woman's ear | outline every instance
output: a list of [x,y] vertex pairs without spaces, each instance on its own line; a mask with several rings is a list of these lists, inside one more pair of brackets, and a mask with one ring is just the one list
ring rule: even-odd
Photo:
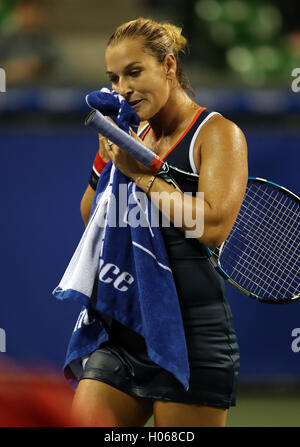
[[174,54],[170,53],[165,56],[164,63],[166,75],[166,78],[170,80],[175,80],[176,78],[177,66],[177,62],[175,57]]

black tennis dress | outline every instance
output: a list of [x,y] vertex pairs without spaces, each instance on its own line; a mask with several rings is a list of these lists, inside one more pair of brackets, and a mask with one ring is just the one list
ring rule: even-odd
[[[158,400],[181,402],[216,407],[225,409],[235,405],[237,380],[239,369],[239,350],[230,307],[226,299],[224,281],[215,271],[207,259],[202,246],[196,239],[186,238],[184,232],[174,227],[161,227],[178,294],[183,319],[190,366],[190,384],[188,390],[170,373],[153,362],[148,355],[144,338],[111,318],[107,318],[106,323],[109,330],[109,340],[103,344],[85,360],[82,377],[102,381],[133,396]],[[164,158],[168,163],[185,171],[196,173],[193,158],[193,149],[196,138],[203,124],[215,114],[202,108],[179,140]],[[185,177],[180,175],[176,180],[182,191],[197,193],[197,183],[188,181]],[[143,139],[150,127],[142,132]],[[105,317],[101,314],[101,321]]]

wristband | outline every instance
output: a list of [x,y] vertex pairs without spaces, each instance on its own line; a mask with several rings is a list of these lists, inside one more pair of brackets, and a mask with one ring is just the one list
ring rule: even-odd
[[98,151],[95,157],[93,165],[93,169],[92,169],[89,180],[89,184],[92,188],[92,189],[96,190],[100,175],[105,167],[107,163],[101,157]]

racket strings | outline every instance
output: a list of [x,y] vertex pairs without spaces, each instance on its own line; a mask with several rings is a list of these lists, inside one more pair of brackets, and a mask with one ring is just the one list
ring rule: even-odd
[[[284,273],[282,269],[282,264],[286,263],[285,262],[281,255],[281,249],[279,249],[278,252],[277,256],[275,256],[275,260],[272,261],[278,266],[274,265],[273,268],[273,272],[275,266],[275,278],[280,279],[281,279],[280,276],[282,276]],[[250,273],[252,274],[252,278],[253,276],[255,264],[251,264],[252,266],[252,270],[251,267],[247,266],[248,269],[249,267]],[[274,284],[274,288],[280,284],[280,281],[276,280]],[[279,275],[279,277],[277,271],[281,271],[282,273],[282,275]],[[257,259],[257,250],[254,250],[256,255],[256,261]],[[270,268],[270,261],[268,266],[267,264],[267,267]],[[267,258],[266,254],[264,251],[265,255],[264,258]],[[268,281],[268,283],[271,278],[269,276]],[[269,244],[269,248],[271,246],[273,246]],[[270,287],[272,283],[271,283],[269,287]],[[261,266],[260,269],[258,270],[261,270]],[[267,255],[269,255],[268,252]],[[280,263],[281,260],[281,265]],[[249,275],[248,278],[249,280]],[[277,270],[276,268],[277,266]]]
[[[260,208],[256,207],[250,202],[248,206],[244,204],[242,206],[245,210],[244,216],[245,214],[246,218],[244,221],[245,225],[246,223],[251,222],[256,225],[258,221],[258,218],[262,218],[261,223],[268,217],[267,223],[269,226],[270,220],[272,217],[273,230],[269,231],[268,235],[271,242],[272,238],[271,237],[273,233],[275,237],[280,236],[283,242],[291,234],[286,233],[286,229],[285,225],[288,224],[290,227],[295,229],[295,224],[299,216],[297,213],[293,213],[294,221],[291,221],[290,214],[291,216],[291,208],[287,209],[287,207],[283,208],[286,203],[287,203],[296,209],[297,205],[295,202],[288,201],[288,197],[284,197],[284,201],[279,202],[277,201],[277,206],[273,208],[273,212],[272,215],[266,216],[265,209],[262,216],[258,216],[255,214]],[[253,198],[258,199],[260,203],[258,203],[266,208],[266,203],[262,203],[263,198],[264,200],[264,195],[267,195],[265,191],[262,191],[262,193],[259,197],[258,193],[250,199],[253,201]],[[273,202],[279,198],[275,195]],[[278,204],[280,204],[282,208],[279,208]],[[280,210],[283,214],[279,215]],[[247,212],[248,208],[251,213]],[[284,215],[284,219],[280,216]],[[243,218],[242,214],[240,217]],[[279,231],[282,229],[284,231]],[[280,224],[280,227],[277,226]]]
[[[244,204],[245,212],[238,223],[243,222],[245,225],[251,223],[255,226],[251,230],[251,239],[257,238],[253,250],[258,256],[263,256],[270,261],[278,263],[281,259],[283,265],[285,262],[285,258],[291,255],[294,248],[297,249],[296,224],[296,220],[293,222],[287,218],[282,220],[280,227],[279,226],[279,221],[273,218],[273,228],[268,225],[268,238],[269,236],[268,244],[266,244],[266,238],[263,238],[264,234],[261,230],[261,227],[264,221],[264,217],[260,221],[260,225],[256,225],[257,221],[251,219],[253,215],[247,212],[247,209]],[[294,229],[294,232],[284,233],[281,229],[285,231],[287,225]],[[258,249],[262,247],[265,249],[261,253],[254,248],[256,245]],[[282,211],[283,205],[280,210],[277,205],[275,211]],[[288,251],[282,251],[286,246],[290,247]],[[248,239],[244,234],[244,240]],[[276,242],[275,249],[274,246],[274,242]],[[245,219],[242,218],[246,215]]]
[[230,278],[252,293],[264,297],[268,296],[277,299],[283,298],[287,295],[292,296],[299,292],[299,272],[300,268],[299,261],[299,204],[287,195],[272,187],[268,184],[259,184],[255,182],[248,185],[244,200],[235,223],[229,236],[222,247],[220,255],[220,264]]
[[[251,221],[252,215],[248,213],[247,208],[243,216],[240,213],[240,218],[236,219],[239,226],[242,221],[246,226],[251,223],[255,226],[251,228],[251,238],[246,237],[245,232],[243,235],[243,240],[249,240],[250,243],[254,238],[258,238],[254,241],[256,242],[254,247],[252,249],[257,256],[263,256],[268,259],[272,261],[279,261],[280,258],[282,258],[281,245],[284,245],[284,242],[290,242],[290,240],[287,241],[287,239],[284,234],[279,231],[277,225],[276,232],[273,228],[273,232],[268,226],[268,228],[270,235],[274,234],[274,237],[269,237],[269,245],[266,245],[265,241],[262,237],[264,233],[260,231],[260,227],[256,225],[256,220]],[[279,235],[281,237],[280,241],[277,245],[277,250],[280,255],[279,257],[273,248],[272,242],[277,241]],[[254,250],[256,245],[259,250],[261,245],[264,249],[264,251]],[[296,240],[294,240],[293,246],[296,245]],[[263,220],[264,219],[260,220],[260,225],[262,224]],[[231,236],[235,234],[233,231]],[[243,219],[244,215],[246,217]],[[290,245],[290,250],[292,247]],[[287,257],[287,253],[285,252],[285,253]]]
[[[290,217],[290,213],[286,213],[291,209],[287,209],[286,205],[286,201],[281,203],[281,209],[277,204],[273,211],[273,215],[268,216],[268,220],[265,222],[269,225],[270,218],[272,218],[272,226],[268,227],[268,232],[269,242],[271,243],[275,240],[278,244],[278,237],[280,237],[280,242],[285,246],[284,242],[291,242],[293,234],[290,232],[286,232],[286,226],[287,226],[295,230],[296,218],[296,214],[295,214],[293,222]],[[265,216],[263,216],[262,221],[263,223],[265,220]],[[245,213],[247,217],[252,217],[247,213]],[[286,218],[282,218],[283,215]]]
[[[273,248],[274,252],[274,258],[276,259],[272,259],[270,260],[274,263],[273,268],[273,273],[275,269],[275,276],[277,279],[276,283],[274,283],[274,288],[280,284],[280,279],[282,279],[284,272],[282,268],[282,265],[286,263],[286,260],[281,256],[282,252],[282,248],[279,243],[277,250],[274,250],[273,245],[274,244],[270,244],[269,247],[271,246]],[[265,257],[269,256],[270,254],[265,252]],[[281,275],[279,274],[278,276],[278,271],[282,273]],[[270,265],[268,265],[268,268],[270,268]],[[286,254],[289,255],[289,253]],[[285,241],[280,241],[283,242]],[[292,270],[294,269],[289,269]]]
[[[249,262],[249,270],[246,274],[239,270],[235,276],[234,280],[248,290],[250,289],[251,293],[257,296],[275,296],[277,300],[280,296],[280,292],[282,288],[285,295],[292,297],[297,289],[298,281],[288,282],[281,282],[282,277],[278,273],[278,269],[273,272],[273,273],[266,275],[266,271],[262,270],[261,266],[254,268],[253,263]],[[260,279],[257,282],[257,278],[254,278],[254,274]],[[276,294],[272,293],[273,289],[278,292]],[[244,264],[245,270],[248,266]],[[232,278],[234,276],[234,272],[231,275]]]
[[[281,259],[283,265],[287,261],[283,258],[288,258],[292,253],[294,246],[296,250],[297,238],[295,237],[296,219],[292,221],[288,218],[287,207],[287,202],[293,206],[293,202],[289,201],[287,196],[284,197],[284,201],[281,201],[281,208],[278,204],[278,196],[273,197],[277,202],[277,206],[274,208],[273,213],[268,217],[272,218],[272,226],[268,225],[270,221],[267,221],[268,229],[267,227],[268,233],[266,235],[262,230],[259,235],[257,229],[255,236],[261,236],[259,242],[260,243],[264,243],[266,246],[264,251],[265,257],[269,256],[272,261],[279,263]],[[281,216],[286,216],[280,221],[276,216],[276,214],[278,218],[280,210],[282,212]],[[293,230],[291,231],[286,231],[287,226]],[[269,239],[267,244],[265,244],[267,236]],[[263,219],[260,223],[261,223],[265,220]],[[263,238],[264,234],[265,234],[265,238]],[[258,230],[259,226],[257,226]]]
[[[288,283],[288,286],[285,282],[280,282],[281,277],[278,277],[278,272],[283,271],[277,267],[272,270],[267,277],[265,273],[268,267],[265,266],[262,270],[261,264],[253,263],[253,260],[250,256],[249,259],[244,259],[244,268],[247,273],[243,272],[240,268],[237,270],[235,266],[231,271],[231,278],[234,278],[237,283],[249,290],[249,284],[250,282],[252,287],[251,292],[254,294],[261,294],[262,290],[269,289],[269,293],[276,289],[279,291],[284,287],[285,292],[292,296],[295,291],[297,287],[297,283]],[[240,255],[244,253],[240,249],[240,253],[235,252],[231,257],[232,262],[236,262],[236,256],[233,255]],[[255,277],[259,277],[260,281],[258,285]],[[230,261],[227,257],[226,262]]]
[[[269,294],[273,290],[281,290],[284,286],[284,291],[290,296],[292,296],[297,288],[298,282],[290,283],[280,282],[277,273],[278,269],[276,269],[268,275],[263,276],[267,268],[262,269],[260,264],[256,265],[252,262],[252,258],[251,257],[249,261],[246,258],[245,261],[244,268],[247,269],[247,274],[243,272],[240,268],[236,272],[234,267],[231,272],[231,278],[235,280],[239,284],[243,287],[249,290],[249,283],[251,286],[251,293],[261,296],[263,291],[268,290]],[[260,279],[259,285],[256,281],[255,275]],[[236,261],[235,257],[231,256],[232,261]]]

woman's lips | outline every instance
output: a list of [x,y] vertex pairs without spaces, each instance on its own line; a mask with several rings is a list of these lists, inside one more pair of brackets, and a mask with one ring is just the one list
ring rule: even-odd
[[139,104],[141,103],[142,99],[138,100],[130,102],[129,101],[129,105],[133,108]]

